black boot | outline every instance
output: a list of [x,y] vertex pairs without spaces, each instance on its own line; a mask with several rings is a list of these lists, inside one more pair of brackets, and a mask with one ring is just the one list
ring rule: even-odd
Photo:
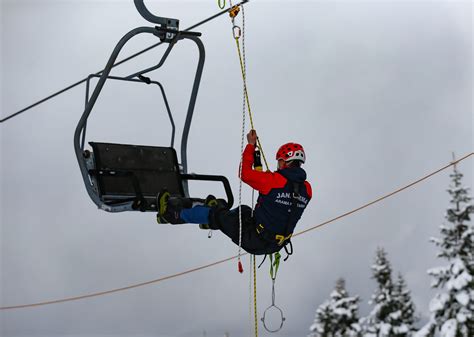
[[[208,195],[204,201],[204,206],[210,207],[211,208],[216,207],[218,203],[217,200],[215,196],[210,194],[211,195]],[[210,229],[209,224],[199,224],[199,228],[201,229],[208,230]]]
[[[216,199],[214,200],[215,204],[211,209],[209,215],[209,224],[205,225],[207,229],[211,229],[216,230],[220,229],[219,220],[218,222],[219,214],[222,212],[226,212],[229,210],[228,203],[223,199]],[[202,228],[201,226],[200,224],[200,228]]]
[[180,213],[183,208],[185,203],[183,199],[179,197],[172,197],[168,191],[164,190],[160,192],[157,198],[158,213],[157,214],[157,222],[161,224],[167,223],[174,224],[182,224],[185,222],[180,218]]
[[157,216],[156,214],[157,223],[162,224],[170,223],[164,218],[164,216],[167,210],[169,197],[170,197],[170,193],[166,190],[163,190],[158,194],[156,202],[157,206]]
[[218,203],[216,198],[215,196],[210,194],[210,195],[207,196],[204,202],[205,206],[212,207],[218,206],[217,205]]

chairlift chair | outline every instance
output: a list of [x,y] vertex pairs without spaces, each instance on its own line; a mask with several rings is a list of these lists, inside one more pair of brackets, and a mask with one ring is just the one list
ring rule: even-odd
[[[147,20],[157,25],[153,27],[138,27],[123,36],[114,49],[101,75],[93,74],[88,77],[86,88],[86,100],[85,109],[77,125],[74,136],[74,148],[86,189],[91,199],[100,209],[110,212],[137,211],[157,211],[157,196],[164,189],[168,190],[172,196],[186,197],[195,200],[203,199],[189,197],[188,180],[215,181],[223,183],[229,207],[233,204],[233,196],[228,179],[223,176],[195,174],[188,173],[187,162],[187,142],[205,59],[205,49],[198,32],[179,31],[179,20],[152,15],[141,0],[133,0],[138,11]],[[158,85],[165,104],[172,128],[171,144],[169,147],[90,142],[91,150],[85,148],[87,120],[107,79]],[[185,39],[193,41],[198,48],[199,58],[182,134],[181,149],[181,163],[178,162],[177,154],[174,148],[175,126],[163,86],[158,82],[143,75],[159,68],[164,64],[172,49],[178,42]],[[110,72],[121,50],[130,39],[139,34],[152,34],[160,39],[162,43],[168,44],[166,51],[157,65],[124,77],[110,76]],[[89,96],[90,80],[95,77],[100,77],[90,98]]]

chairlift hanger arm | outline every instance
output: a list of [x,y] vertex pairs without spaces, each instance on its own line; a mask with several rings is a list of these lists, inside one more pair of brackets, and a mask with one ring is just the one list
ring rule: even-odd
[[153,14],[149,11],[145,4],[143,0],[134,0],[134,3],[137,10],[143,18],[152,23],[157,24],[163,27],[163,28],[168,27],[174,30],[178,30],[179,28],[179,20],[170,18],[160,17]]

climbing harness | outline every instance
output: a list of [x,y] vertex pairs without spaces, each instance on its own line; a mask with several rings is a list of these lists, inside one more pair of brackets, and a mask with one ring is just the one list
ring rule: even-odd
[[[257,224],[256,229],[257,233],[265,240],[269,242],[274,242],[279,246],[284,249],[287,255],[284,259],[284,261],[288,260],[289,256],[293,255],[293,246],[291,240],[293,236],[293,231],[294,227],[290,227],[293,221],[295,212],[297,209],[297,199],[300,195],[299,192],[301,188],[304,188],[304,183],[296,182],[289,181],[288,183],[292,188],[291,193],[292,199],[288,219],[286,223],[284,231],[281,233],[276,233],[271,230],[267,229],[263,224]],[[260,267],[264,262],[266,258],[266,254],[259,266]]]
[[[277,332],[281,330],[286,319],[284,316],[282,309],[278,307],[275,303],[276,294],[275,293],[275,283],[280,262],[281,255],[278,251],[274,255],[270,253],[270,274],[272,282],[272,302],[270,306],[266,308],[261,319],[261,320],[266,331],[273,333]],[[273,309],[277,311],[280,315],[280,319],[281,319],[279,327],[275,329],[270,329],[267,325],[266,320],[266,316],[268,312]]]

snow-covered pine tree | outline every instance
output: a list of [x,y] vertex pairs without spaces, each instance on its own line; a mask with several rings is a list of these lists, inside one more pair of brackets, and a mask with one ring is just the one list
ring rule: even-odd
[[326,301],[317,308],[315,318],[313,323],[310,328],[310,333],[307,337],[330,337],[334,327],[333,314],[331,306],[330,301]]
[[451,176],[451,183],[447,192],[451,195],[450,205],[445,215],[446,223],[441,226],[440,237],[431,239],[439,248],[438,257],[446,261],[446,265],[428,270],[428,274],[432,276],[432,286],[440,291],[430,302],[431,319],[418,333],[417,336],[434,336],[436,331],[440,332],[441,336],[448,337],[474,337],[474,228],[470,221],[470,215],[474,210],[468,188],[462,185],[462,175],[455,166]]
[[397,319],[401,316],[396,300],[393,295],[394,291],[394,286],[392,278],[392,268],[388,259],[387,254],[383,248],[378,248],[376,252],[375,262],[372,266],[372,277],[377,283],[377,287],[369,303],[374,306],[368,317],[363,319],[364,331],[364,336],[369,337],[375,336],[379,337],[392,336],[407,336],[399,333],[402,331],[397,331],[398,325]]
[[360,336],[361,329],[358,323],[358,306],[359,300],[358,296],[350,297],[345,287],[345,280],[341,278],[337,280],[335,288],[330,295],[330,300],[324,302],[316,311],[316,315],[314,323],[310,328],[310,337],[346,337],[351,336],[353,337]]
[[393,298],[396,304],[395,304],[398,309],[398,314],[392,315],[393,321],[394,331],[397,336],[411,336],[416,329],[415,327],[415,323],[417,319],[415,315],[415,306],[411,298],[411,295],[403,276],[399,273],[395,284],[393,290]]
[[359,336],[361,331],[358,314],[359,305],[359,296],[350,297],[345,286],[345,280],[341,278],[337,280],[335,288],[331,295],[331,302],[333,305],[334,316],[337,329],[333,332],[335,332],[334,336]]

